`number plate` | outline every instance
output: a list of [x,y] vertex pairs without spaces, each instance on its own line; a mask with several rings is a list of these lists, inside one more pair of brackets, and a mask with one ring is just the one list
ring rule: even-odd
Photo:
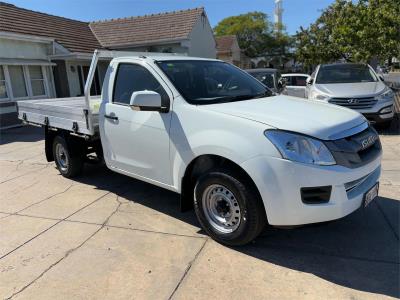
[[367,207],[378,195],[379,187],[379,183],[376,183],[369,191],[365,193],[364,198],[364,207]]

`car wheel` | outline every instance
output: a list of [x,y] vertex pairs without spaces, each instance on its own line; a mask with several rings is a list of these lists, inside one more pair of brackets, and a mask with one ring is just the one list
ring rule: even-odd
[[60,136],[55,136],[53,143],[53,156],[57,167],[59,171],[63,176],[67,178],[71,178],[76,176],[81,173],[83,165],[83,161],[82,157],[76,154],[74,156],[70,151],[68,145],[64,138]]
[[253,184],[249,182],[240,176],[231,174],[228,170],[213,170],[202,176],[196,181],[194,192],[194,206],[197,217],[204,230],[215,240],[223,244],[231,246],[237,246],[246,244],[256,238],[265,226],[266,222],[266,217],[265,210],[260,197]]

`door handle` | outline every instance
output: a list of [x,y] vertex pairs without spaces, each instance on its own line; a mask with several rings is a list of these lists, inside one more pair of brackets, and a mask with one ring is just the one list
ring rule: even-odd
[[118,120],[118,117],[114,115],[109,115],[105,114],[104,117],[108,119],[114,120]]

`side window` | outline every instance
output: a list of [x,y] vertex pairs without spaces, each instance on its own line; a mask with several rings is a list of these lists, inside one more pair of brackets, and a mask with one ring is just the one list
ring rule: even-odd
[[306,86],[306,80],[307,78],[303,76],[295,76],[297,77],[293,77],[293,78],[295,82],[295,84],[293,85],[300,86]]
[[113,102],[123,104],[129,104],[132,93],[138,91],[154,91],[160,94],[162,100],[163,106],[169,105],[169,98],[165,90],[160,84],[156,78],[145,68],[139,65],[127,63],[122,63],[118,65],[116,77],[114,85],[113,98]]

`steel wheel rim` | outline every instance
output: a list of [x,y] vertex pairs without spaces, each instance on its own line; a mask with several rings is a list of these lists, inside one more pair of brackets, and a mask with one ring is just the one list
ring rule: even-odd
[[210,225],[216,230],[222,233],[232,233],[239,227],[241,219],[241,212],[239,204],[235,196],[229,189],[222,185],[218,184],[212,184],[205,189],[202,196],[202,205],[205,216]]
[[66,171],[68,168],[69,164],[69,160],[67,154],[66,154],[67,152],[63,145],[61,144],[57,144],[56,147],[56,156],[57,162],[59,166],[62,171]]

